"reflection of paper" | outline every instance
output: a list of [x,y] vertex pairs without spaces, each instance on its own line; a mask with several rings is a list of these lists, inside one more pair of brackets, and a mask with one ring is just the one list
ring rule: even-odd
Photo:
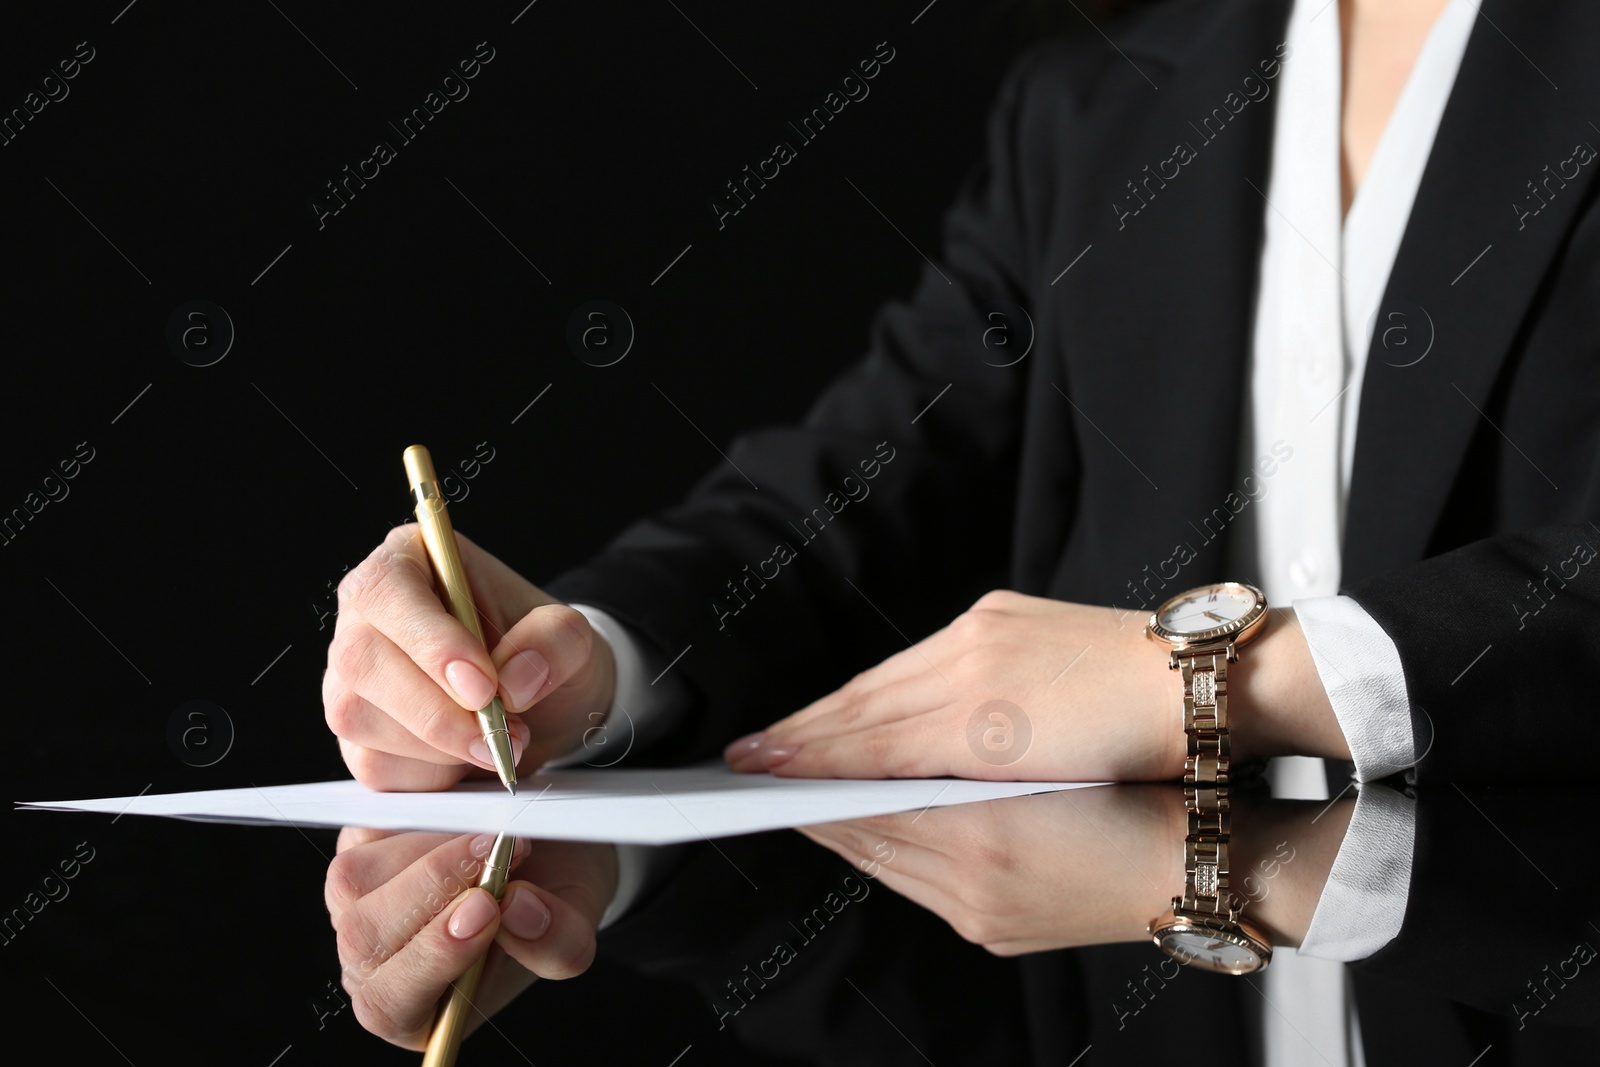
[[293,785],[24,804],[24,808],[170,816],[205,821],[459,832],[511,832],[521,837],[645,844],[666,844],[1075,788],[1081,783],[988,782],[944,779],[850,780],[797,779],[735,773],[718,764],[665,770],[623,769],[550,771],[519,783],[515,798],[493,781],[470,782],[444,793],[378,793],[349,780]]

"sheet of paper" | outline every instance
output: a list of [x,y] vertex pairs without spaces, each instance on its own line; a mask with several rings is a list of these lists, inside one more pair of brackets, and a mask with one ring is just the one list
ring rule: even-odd
[[719,764],[675,769],[557,770],[519,783],[516,797],[493,781],[469,782],[443,793],[382,793],[369,790],[352,780],[113,798],[25,803],[19,808],[168,816],[203,821],[457,832],[511,832],[521,837],[645,844],[667,844],[1082,787],[1093,783],[988,782],[948,779],[854,780],[797,779],[735,773]]

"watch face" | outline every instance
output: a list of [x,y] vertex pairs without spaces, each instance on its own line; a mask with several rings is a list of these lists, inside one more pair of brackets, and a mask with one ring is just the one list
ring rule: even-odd
[[1158,939],[1159,946],[1170,955],[1185,963],[1217,972],[1238,975],[1254,972],[1260,968],[1263,961],[1260,955],[1247,946],[1219,937],[1216,932],[1200,929],[1179,929],[1165,932]]
[[1155,613],[1153,629],[1161,636],[1181,642],[1238,634],[1254,622],[1264,613],[1264,598],[1254,587],[1237,583],[1220,583],[1186,592],[1166,602]]

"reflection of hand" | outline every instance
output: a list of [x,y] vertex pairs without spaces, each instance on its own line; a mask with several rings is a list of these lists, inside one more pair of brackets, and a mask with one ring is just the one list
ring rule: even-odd
[[340,607],[323,684],[324,712],[353,776],[371,788],[390,790],[448,789],[469,772],[495,771],[473,713],[498,693],[511,715],[508,721],[520,767],[538,765],[573,751],[609,708],[615,684],[611,649],[579,612],[555,600],[458,532],[458,544],[492,654],[441,603],[416,525],[398,526],[339,586]]
[[[1149,921],[1167,909],[1184,884],[1184,842],[1189,827],[1181,787],[1175,785],[1118,785],[1027,796],[801,828],[805,834],[945,920],[962,937],[1002,956],[1066,947],[1147,939]],[[1306,802],[1235,799],[1231,849],[1234,892],[1247,902],[1246,919],[1266,930],[1277,945],[1297,945],[1307,927],[1346,829],[1354,801]]]
[[864,859],[884,884],[940,916],[962,937],[1003,956],[1070,946],[1132,940],[1145,936],[1146,923],[1165,908],[1182,880],[1183,841],[1188,828],[1178,787],[1128,785],[1077,790],[939,808],[804,828],[800,831],[859,866]]
[[326,880],[326,901],[335,931],[344,984],[362,1026],[391,1043],[416,1050],[425,1047],[443,994],[487,949],[488,957],[476,995],[469,1028],[506,1005],[537,978],[562,979],[583,973],[594,959],[596,927],[617,888],[615,848],[610,845],[568,842],[518,841],[510,880],[499,904],[476,883],[493,836],[400,833],[344,828]]
[[[730,744],[725,755],[736,771],[769,770],[780,776],[857,778],[954,776],[993,780],[1148,781],[1180,777],[1186,749],[1178,718],[1182,687],[1163,650],[1143,637],[1142,620],[1129,612],[998,591],[987,594],[948,626],[760,733]],[[1349,750],[1292,610],[1277,612],[1230,672],[1230,730],[1235,758],[1292,753],[1349,759]]]

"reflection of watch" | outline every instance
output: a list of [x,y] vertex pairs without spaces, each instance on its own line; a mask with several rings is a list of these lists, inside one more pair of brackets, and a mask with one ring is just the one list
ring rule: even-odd
[[1230,891],[1229,847],[1230,823],[1227,788],[1217,791],[1218,806],[1208,808],[1198,803],[1196,791],[1185,788],[1189,827],[1185,848],[1185,883],[1183,895],[1172,898],[1172,908],[1149,922],[1148,930],[1157,946],[1178,961],[1221,973],[1240,975],[1262,970],[1271,961],[1272,947],[1264,932],[1238,918],[1245,902]]
[[1230,890],[1229,854],[1230,819],[1229,810],[1230,756],[1226,665],[1237,660],[1237,646],[1258,635],[1267,618],[1267,603],[1259,588],[1239,583],[1221,583],[1184,592],[1162,604],[1147,623],[1146,635],[1170,648],[1169,666],[1182,672],[1183,726],[1187,741],[1184,788],[1189,827],[1185,848],[1185,886],[1183,895],[1173,898],[1173,908],[1150,922],[1149,931],[1158,946],[1180,961],[1223,973],[1246,974],[1267,966],[1272,947],[1262,932],[1238,920],[1243,904]]

